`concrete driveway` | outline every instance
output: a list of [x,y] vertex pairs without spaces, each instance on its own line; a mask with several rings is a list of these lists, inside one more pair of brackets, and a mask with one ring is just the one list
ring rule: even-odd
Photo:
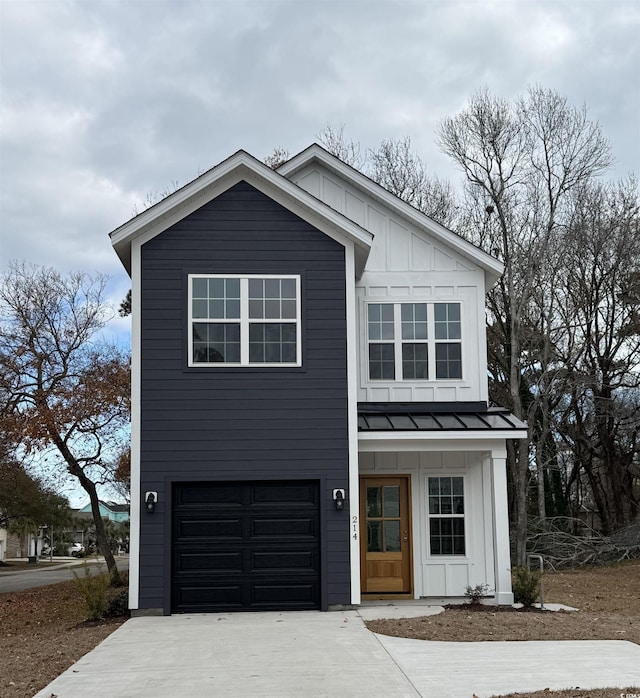
[[35,698],[133,698],[137,697],[174,698],[180,696],[252,698],[263,697],[400,698],[420,696],[427,698],[489,698],[492,694],[548,688],[627,686],[640,685],[640,646],[624,641],[594,642],[442,643],[377,636],[366,629],[361,614],[367,616],[367,610],[343,612],[255,613],[184,615],[132,618],[38,694]]

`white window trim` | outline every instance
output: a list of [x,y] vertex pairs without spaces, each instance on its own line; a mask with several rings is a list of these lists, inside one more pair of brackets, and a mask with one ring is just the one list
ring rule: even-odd
[[[283,274],[188,274],[188,366],[196,368],[277,368],[298,367],[302,366],[301,327],[301,275]],[[296,320],[260,319],[249,319],[249,279],[294,279],[296,283]],[[198,278],[211,279],[240,279],[240,319],[220,319],[210,320],[193,317],[193,280]],[[296,323],[296,361],[284,363],[258,363],[249,361],[249,325],[254,322],[267,323]],[[193,326],[193,322],[240,323],[240,362],[193,362]]]
[[[446,472],[436,473],[427,473],[425,486],[426,488],[426,497],[425,501],[426,511],[426,546],[429,559],[437,560],[453,560],[458,561],[469,559],[469,528],[468,523],[470,514],[469,509],[467,478],[465,474],[459,472],[457,473]],[[457,477],[462,478],[463,484],[463,488],[464,514],[431,514],[429,503],[429,478],[443,478],[445,477]],[[432,553],[431,546],[431,518],[436,519],[448,518],[453,519],[463,519],[464,523],[464,534],[465,554],[450,554]]]
[[[459,299],[424,299],[412,297],[404,299],[394,298],[371,297],[364,299],[363,306],[364,331],[363,336],[365,341],[364,372],[365,384],[373,386],[379,386],[387,384],[412,384],[416,383],[421,385],[432,384],[459,384],[465,382],[465,361],[464,350],[466,342],[464,336],[464,303]],[[369,340],[368,309],[370,304],[400,306],[404,304],[427,304],[427,340],[403,340],[401,332],[401,312],[394,307],[394,340]],[[427,342],[427,349],[429,378],[424,379],[418,378],[406,379],[402,378],[402,342],[413,343]],[[437,304],[458,304],[460,309],[461,338],[457,340],[439,340],[435,338],[435,312],[433,307]],[[370,379],[369,362],[369,345],[373,344],[392,344],[394,347],[395,379]],[[461,347],[461,378],[436,378],[436,344],[459,343]]]

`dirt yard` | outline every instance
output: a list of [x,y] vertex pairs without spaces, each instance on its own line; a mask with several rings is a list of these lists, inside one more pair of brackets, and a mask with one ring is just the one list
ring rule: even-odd
[[74,582],[70,581],[23,591],[0,594],[0,697],[5,698],[30,698],[100,642],[124,622],[124,618],[96,623],[85,622],[87,615]]
[[[465,605],[428,618],[368,622],[368,627],[375,632],[404,637],[445,641],[577,639],[624,639],[640,644],[640,560],[614,566],[549,574],[545,576],[545,600],[578,607],[580,612],[564,613],[540,612],[507,612],[489,608],[476,612]],[[84,622],[86,615],[76,587],[72,581],[24,591],[0,594],[0,697],[5,698],[30,698],[57,676],[116,629],[125,619],[93,623]],[[629,687],[594,691],[541,692],[533,694],[519,694],[517,698],[620,698],[621,694],[640,694],[640,688]]]

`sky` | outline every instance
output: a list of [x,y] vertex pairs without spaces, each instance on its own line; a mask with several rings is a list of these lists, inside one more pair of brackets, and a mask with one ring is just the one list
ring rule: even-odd
[[294,154],[314,141],[326,125],[343,126],[348,137],[374,148],[384,139],[410,136],[414,151],[425,161],[431,173],[455,182],[460,175],[434,142],[438,121],[463,109],[474,91],[484,87],[510,100],[534,85],[555,89],[577,107],[585,103],[611,142],[616,160],[612,178],[639,170],[640,153],[640,0],[448,0],[444,1],[222,0],[0,0],[0,273],[12,259],[54,266],[61,270],[99,271],[112,277],[110,291],[115,301],[127,292],[128,278],[110,245],[108,233],[143,208],[145,197],[186,182],[241,148],[262,159],[280,145]]
[[[474,92],[483,88],[510,100],[537,84],[557,91],[576,107],[585,104],[610,141],[617,162],[609,175],[616,179],[640,168],[640,0],[365,0],[0,0],[0,274],[13,259],[60,269],[110,275],[109,300],[117,306],[129,287],[129,280],[110,244],[108,233],[143,208],[146,197],[182,185],[241,148],[263,159],[278,145],[294,154],[316,140],[325,126],[344,127],[346,136],[372,149],[384,139],[410,137],[414,152],[426,162],[430,173],[457,183],[461,176],[434,143],[439,121],[463,109]],[[117,339],[128,342],[129,319],[115,319],[108,330]]]

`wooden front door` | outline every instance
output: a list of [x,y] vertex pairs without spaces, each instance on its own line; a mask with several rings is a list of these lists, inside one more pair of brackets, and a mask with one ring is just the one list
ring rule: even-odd
[[411,573],[411,553],[409,495],[409,478],[405,476],[367,476],[360,478],[361,563],[361,589],[363,594],[408,594],[412,592]]

